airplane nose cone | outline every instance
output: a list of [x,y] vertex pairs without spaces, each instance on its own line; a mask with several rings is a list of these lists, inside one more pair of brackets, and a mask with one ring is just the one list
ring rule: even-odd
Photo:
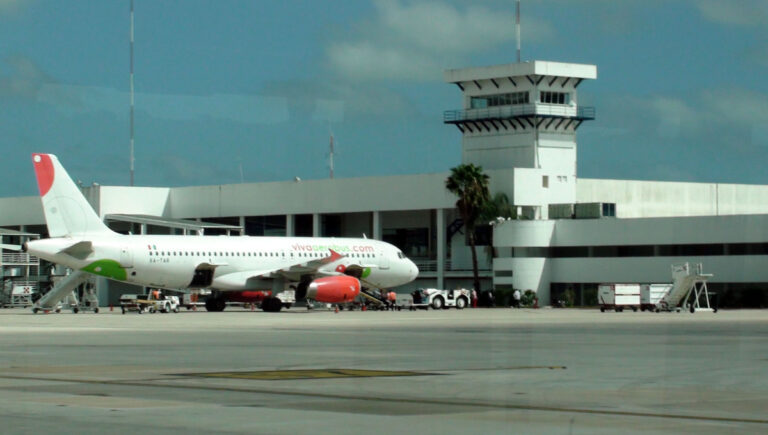
[[410,264],[410,277],[411,281],[415,280],[418,275],[419,271],[418,267],[411,261]]

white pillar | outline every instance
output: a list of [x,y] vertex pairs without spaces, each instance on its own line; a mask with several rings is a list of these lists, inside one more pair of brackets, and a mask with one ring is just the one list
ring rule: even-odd
[[313,237],[319,237],[321,232],[320,225],[320,214],[316,213],[315,212],[312,216],[312,231]]
[[147,225],[146,223],[142,223],[141,225],[140,223],[140,234],[142,235],[146,235],[147,233]]
[[241,228],[239,234],[240,236],[244,236],[245,234],[245,218],[244,216],[240,216],[239,219],[239,225]]
[[287,214],[286,217],[286,236],[289,237],[294,237],[295,235],[295,219],[293,214]]
[[373,211],[373,238],[377,240],[382,240],[382,234],[381,215],[381,211]]
[[446,251],[445,247],[446,243],[446,236],[445,213],[445,209],[436,209],[436,223],[437,229],[436,233],[437,239],[437,288],[441,289],[444,288],[444,280],[445,270],[444,270],[446,258]]

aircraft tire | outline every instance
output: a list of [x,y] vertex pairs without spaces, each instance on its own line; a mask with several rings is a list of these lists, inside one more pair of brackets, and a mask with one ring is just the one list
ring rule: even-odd
[[279,298],[273,297],[267,297],[262,303],[262,310],[266,312],[279,312],[282,308],[282,302]]

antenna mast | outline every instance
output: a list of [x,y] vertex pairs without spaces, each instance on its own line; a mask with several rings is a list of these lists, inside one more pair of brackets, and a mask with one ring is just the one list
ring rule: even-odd
[[330,167],[330,178],[333,179],[334,177],[334,138],[332,132],[330,135],[330,161],[329,159]]
[[130,162],[130,186],[134,186],[134,0],[130,0],[130,44],[129,42],[130,50],[130,69],[129,73],[130,79]]
[[516,28],[517,50],[517,63],[521,63],[521,42],[520,19],[520,0],[517,0],[516,5]]

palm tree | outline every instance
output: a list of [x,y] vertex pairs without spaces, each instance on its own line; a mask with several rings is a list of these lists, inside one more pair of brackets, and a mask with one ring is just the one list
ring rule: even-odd
[[445,181],[447,190],[458,196],[456,206],[466,227],[468,241],[471,249],[474,284],[474,289],[481,292],[475,243],[475,224],[489,200],[490,195],[488,187],[489,177],[482,172],[482,167],[470,163],[460,165],[451,169],[451,174]]
[[[480,213],[479,222],[493,226],[499,223],[499,218],[504,220],[517,218],[517,214],[516,207],[510,204],[508,196],[502,192],[497,192],[486,204],[484,208]],[[485,247],[489,264],[491,264],[497,253],[496,249],[491,245]]]
[[489,223],[494,221],[498,218],[516,219],[517,215],[515,207],[510,204],[508,196],[502,192],[498,192],[487,202],[480,215],[480,221]]

